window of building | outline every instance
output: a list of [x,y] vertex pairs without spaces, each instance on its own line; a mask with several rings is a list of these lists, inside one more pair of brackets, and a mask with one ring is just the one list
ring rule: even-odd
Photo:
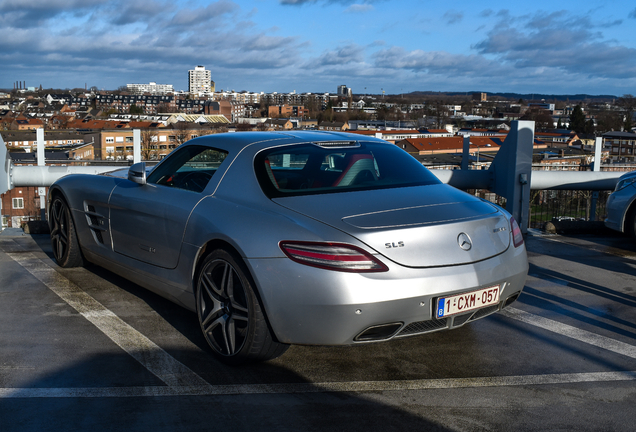
[[24,202],[23,198],[13,198],[12,201],[12,208],[15,209],[23,209],[24,207]]
[[105,140],[106,143],[114,143],[114,137],[106,137]]

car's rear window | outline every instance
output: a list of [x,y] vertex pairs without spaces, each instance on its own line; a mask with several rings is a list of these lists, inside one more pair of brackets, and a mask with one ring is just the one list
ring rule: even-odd
[[343,147],[306,144],[269,149],[259,153],[255,159],[255,170],[263,191],[271,198],[277,197],[376,189],[416,186],[441,183],[437,178],[414,158],[393,144],[369,143],[352,143]]

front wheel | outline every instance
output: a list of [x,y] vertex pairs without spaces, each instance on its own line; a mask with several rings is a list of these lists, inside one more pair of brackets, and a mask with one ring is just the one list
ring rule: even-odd
[[68,205],[62,198],[58,196],[53,201],[49,210],[49,225],[51,234],[51,241],[54,258],[58,265],[65,268],[82,266],[84,262],[81,252],[74,223]]
[[275,342],[269,329],[260,303],[255,293],[251,279],[242,261],[233,254],[221,248],[212,252],[204,258],[196,279],[196,305],[199,322],[206,340],[218,358],[225,363],[235,365],[253,361],[263,361],[275,358],[283,354],[289,346]]

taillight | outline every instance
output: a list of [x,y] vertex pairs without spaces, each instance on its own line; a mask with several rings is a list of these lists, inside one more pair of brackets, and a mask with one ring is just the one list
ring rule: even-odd
[[389,270],[385,265],[370,254],[359,248],[352,245],[337,243],[302,242],[284,241],[279,244],[282,251],[292,260],[298,263],[315,267],[331,270],[347,272],[384,272]]
[[514,217],[511,217],[510,221],[511,225],[511,230],[513,238],[513,243],[515,248],[521,246],[524,242],[523,236],[520,228]]

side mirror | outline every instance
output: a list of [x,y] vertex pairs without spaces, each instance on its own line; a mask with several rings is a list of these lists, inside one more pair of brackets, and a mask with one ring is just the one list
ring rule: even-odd
[[129,168],[128,175],[128,179],[138,184],[142,185],[146,185],[146,167],[145,162],[140,162],[133,165]]

